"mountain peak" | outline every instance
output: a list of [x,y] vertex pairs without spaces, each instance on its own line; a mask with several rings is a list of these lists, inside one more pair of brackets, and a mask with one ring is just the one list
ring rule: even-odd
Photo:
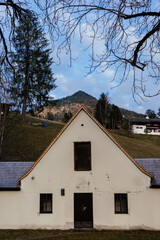
[[95,99],[96,101],[96,98],[81,90],[78,91],[69,97],[85,98],[86,99]]
[[72,95],[58,100],[58,105],[65,105],[71,103],[77,103],[89,105],[94,105],[94,107],[97,101],[98,100],[94,97],[81,90],[78,91]]

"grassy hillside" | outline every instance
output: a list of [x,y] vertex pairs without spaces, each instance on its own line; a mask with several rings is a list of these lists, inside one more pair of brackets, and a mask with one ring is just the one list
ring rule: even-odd
[[[63,126],[62,124],[55,123],[47,123],[48,127],[37,126],[24,123],[17,124],[9,133],[7,137],[6,143],[7,149],[6,160],[15,161],[15,160],[24,161],[36,161],[41,154],[50,143],[56,136]],[[116,140],[133,158],[160,158],[160,136],[136,135],[129,134],[121,131],[109,131]],[[37,123],[42,121],[30,118],[28,117],[27,122]]]
[[21,122],[14,127],[13,128],[9,133],[6,140],[7,150],[8,150],[6,155],[7,155],[5,160],[14,161],[14,160],[25,161],[36,161],[38,158],[50,143],[55,137],[64,125],[56,123],[48,122],[47,121],[48,127],[37,126],[29,124],[28,123],[38,123],[43,122],[43,121],[27,117],[27,123],[24,123]]
[[113,130],[115,131],[110,131],[111,134],[114,138],[127,152],[127,153],[134,158],[160,158],[160,136],[143,135],[133,134],[135,135],[131,134],[129,136],[124,132]]

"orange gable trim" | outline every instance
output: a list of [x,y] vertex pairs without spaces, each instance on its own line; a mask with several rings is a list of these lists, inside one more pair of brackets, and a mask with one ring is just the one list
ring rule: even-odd
[[153,175],[150,174],[145,170],[129,155],[116,141],[109,133],[94,117],[82,106],[78,111],[69,121],[59,133],[56,137],[50,144],[47,148],[38,159],[32,166],[23,176],[19,178],[19,181],[23,179],[27,176],[28,176],[30,172],[34,169],[39,162],[49,150],[55,142],[56,142],[66,129],[72,122],[82,110],[94,121],[107,136],[116,144],[129,159],[145,174],[152,178],[153,178]]

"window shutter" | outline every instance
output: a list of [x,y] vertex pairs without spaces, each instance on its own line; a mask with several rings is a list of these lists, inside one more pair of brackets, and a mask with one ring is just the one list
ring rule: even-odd
[[87,171],[91,170],[91,142],[75,142],[74,145],[74,154],[75,166],[75,170],[78,171]]

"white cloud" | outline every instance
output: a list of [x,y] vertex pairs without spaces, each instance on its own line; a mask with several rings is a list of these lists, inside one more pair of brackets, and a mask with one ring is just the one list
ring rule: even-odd
[[95,33],[89,24],[83,23],[81,26],[80,30],[82,34],[81,36],[78,27],[75,31],[75,39],[76,45],[78,40],[78,43],[81,38],[81,45],[83,49],[86,49],[91,55],[92,50],[92,46],[91,46],[94,41],[94,52],[95,56],[103,53],[104,50],[105,52],[105,41],[102,37],[98,37],[98,31],[95,36]]
[[[65,53],[65,51],[62,51],[62,64],[58,67],[53,67],[53,72],[56,72],[57,81],[56,83],[58,86],[54,93],[56,96],[56,98],[64,97],[72,94],[79,90],[82,90],[88,93],[97,98],[99,98],[100,94],[103,92],[107,93],[108,91],[112,103],[113,103],[121,107],[141,113],[145,113],[146,109],[150,108],[157,111],[160,105],[159,96],[154,98],[149,98],[147,102],[142,101],[140,98],[136,97],[136,98],[140,105],[137,104],[134,100],[132,94],[133,76],[133,72],[131,71],[126,82],[124,82],[118,87],[116,87],[120,81],[122,75],[121,71],[117,76],[115,82],[112,80],[114,76],[116,69],[113,67],[100,74],[94,73],[85,77],[85,74],[89,71],[84,67],[88,65],[88,51],[87,53],[83,51],[83,47],[86,48],[91,42],[92,30],[87,25],[86,33],[83,38],[82,44],[79,43],[79,34],[77,29],[75,36],[73,40],[73,47],[72,49],[73,55],[79,59],[75,62],[73,62],[73,66],[70,69],[68,66],[68,58]],[[98,54],[102,53],[105,49],[104,41],[95,40],[95,53]],[[151,83],[149,81],[148,89],[152,91],[156,89],[155,87],[151,87]],[[138,39],[133,36],[129,38],[130,43]],[[140,71],[136,70],[137,77],[141,76],[140,75]],[[150,80],[146,74],[146,80]]]
[[141,105],[139,105],[134,101],[131,90],[132,81],[131,80],[124,83],[118,87],[114,88],[112,88],[112,83],[110,83],[109,78],[107,79],[105,75],[106,74],[97,74],[95,73],[86,77],[84,77],[83,73],[81,74],[74,75],[71,77],[67,77],[72,75],[72,69],[69,68],[67,71],[71,73],[68,76],[64,74],[60,73],[54,74],[57,78],[57,82],[56,83],[58,87],[50,94],[53,94],[55,98],[56,99],[71,95],[77,91],[82,90],[95,97],[98,99],[100,95],[103,91],[105,93],[109,92],[110,102],[120,107],[135,111],[141,113],[145,113],[145,112],[149,107],[157,112],[159,107],[160,107],[159,101],[160,97],[159,96],[152,98],[148,98],[148,102],[145,102],[139,99],[139,103],[141,103]]

